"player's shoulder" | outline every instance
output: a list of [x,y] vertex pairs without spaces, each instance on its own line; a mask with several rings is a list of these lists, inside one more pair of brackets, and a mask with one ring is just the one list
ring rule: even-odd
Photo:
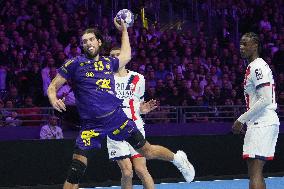
[[250,68],[251,66],[250,70],[254,77],[252,77],[258,81],[259,79],[259,81],[264,78],[268,78],[266,77],[270,75],[268,74],[272,74],[272,72],[269,66],[262,58],[259,58],[255,60],[250,64]]
[[78,56],[68,59],[64,62],[63,66],[66,67],[71,66],[69,65],[79,64],[79,63],[88,61],[88,60],[85,56],[81,55],[78,55]]
[[101,56],[100,58],[102,61],[109,62],[113,61],[117,59],[116,57],[106,56]]
[[250,68],[251,72],[259,73],[263,73],[263,74],[272,72],[271,71],[271,70],[269,66],[262,58],[260,58],[256,59],[253,63],[254,64],[250,64]]
[[252,62],[254,63],[250,65],[252,70],[253,68],[255,70],[256,69],[260,69],[258,68],[263,69],[270,69],[268,64],[261,58],[258,58]]

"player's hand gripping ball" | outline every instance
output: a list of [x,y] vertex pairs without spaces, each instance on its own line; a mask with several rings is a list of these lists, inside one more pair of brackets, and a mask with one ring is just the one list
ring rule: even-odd
[[123,9],[119,11],[116,16],[117,21],[120,25],[120,21],[123,20],[126,25],[127,28],[132,26],[134,22],[134,16],[132,12],[130,10],[126,9]]

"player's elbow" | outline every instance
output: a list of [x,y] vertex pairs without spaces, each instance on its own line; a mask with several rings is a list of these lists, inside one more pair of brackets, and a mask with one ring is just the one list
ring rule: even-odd
[[49,96],[53,94],[55,91],[55,85],[51,83],[48,87],[47,92],[48,97]]

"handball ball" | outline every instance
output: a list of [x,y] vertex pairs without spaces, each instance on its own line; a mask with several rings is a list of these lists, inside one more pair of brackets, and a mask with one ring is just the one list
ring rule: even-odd
[[126,9],[123,9],[119,11],[116,16],[118,24],[119,22],[120,24],[120,20],[123,20],[126,25],[126,27],[131,27],[133,25],[134,21],[134,16],[132,12],[130,10]]

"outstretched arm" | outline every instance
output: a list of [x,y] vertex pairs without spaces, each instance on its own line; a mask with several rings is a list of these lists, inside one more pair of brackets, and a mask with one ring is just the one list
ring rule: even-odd
[[157,101],[153,99],[152,99],[147,102],[141,102],[140,105],[140,110],[141,114],[146,114],[153,110],[157,108]]

